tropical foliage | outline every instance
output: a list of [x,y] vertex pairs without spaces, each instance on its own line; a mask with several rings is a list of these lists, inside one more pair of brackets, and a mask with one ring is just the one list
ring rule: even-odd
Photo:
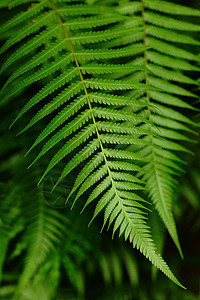
[[[2,61],[0,70],[2,82],[1,99],[1,156],[3,160],[0,170],[1,174],[0,277],[2,284],[0,298],[5,299],[81,299],[99,297],[95,290],[87,291],[90,279],[94,276],[108,287],[103,295],[98,285],[100,299],[148,299],[145,288],[140,289],[138,256],[142,265],[146,265],[140,256],[132,248],[136,248],[153,264],[152,275],[155,281],[158,269],[180,287],[185,288],[177,279],[162,257],[166,230],[183,258],[174,217],[174,211],[179,222],[190,208],[199,211],[199,157],[198,152],[199,118],[198,82],[199,63],[198,48],[200,44],[198,37],[200,26],[196,21],[200,14],[198,9],[160,0],[117,1],[33,0],[2,0],[0,4],[2,19],[0,30],[2,43],[0,50]],[[194,213],[191,217],[195,231],[199,230],[198,216]],[[118,232],[119,238],[111,239],[110,234],[103,230],[106,225],[112,229],[112,237]],[[116,296],[110,288],[113,284],[117,285]],[[180,300],[187,295],[180,291]],[[128,279],[130,285],[125,285],[124,278]],[[152,287],[152,294],[159,298]],[[132,247],[123,241],[128,240]],[[186,294],[193,299],[193,295]],[[102,236],[97,232],[101,230]]]

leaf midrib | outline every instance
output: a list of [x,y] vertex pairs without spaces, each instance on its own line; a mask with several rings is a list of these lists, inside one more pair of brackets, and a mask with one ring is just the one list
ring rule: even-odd
[[[166,204],[159,178],[158,173],[156,158],[155,149],[154,139],[152,135],[150,137],[151,142],[152,154],[152,163],[155,175],[157,187],[158,187],[160,197],[165,216],[166,216],[169,221],[170,219]],[[147,47],[146,37],[146,33],[145,24],[146,26],[145,19],[145,15],[144,0],[141,0],[142,12],[142,18],[144,30],[143,29],[143,33],[144,41],[143,39],[145,50],[144,48],[144,52],[145,72],[145,83],[148,84],[148,67],[147,52],[146,45]],[[151,102],[150,100],[148,87],[147,86],[146,93],[146,97],[148,106],[147,108],[149,121],[151,122],[151,110],[150,108]],[[179,243],[178,238],[176,233],[174,238],[172,235],[171,235],[181,256],[182,258],[183,256],[182,251]],[[169,232],[171,231],[171,222],[166,223],[163,218],[162,218]],[[150,132],[152,132],[153,131],[151,123],[149,123]]]
[[112,185],[115,191],[117,196],[119,197],[115,184],[114,180],[113,180],[111,171],[108,165],[108,163],[104,150],[102,142],[100,136],[97,126],[93,111],[89,98],[89,97],[82,73],[77,59],[72,45],[70,41],[70,39],[65,28],[57,10],[53,2],[53,0],[50,0],[50,1],[52,8],[57,16],[59,22],[62,28],[66,39],[72,52],[75,62],[77,68],[79,72],[80,77],[83,85],[84,91],[85,92],[88,103],[89,108],[92,116],[92,118],[95,128],[96,133],[98,138],[101,150],[108,172],[108,174],[112,183]]

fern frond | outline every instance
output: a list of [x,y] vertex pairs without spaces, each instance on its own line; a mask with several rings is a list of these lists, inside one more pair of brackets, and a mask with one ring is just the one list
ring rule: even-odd
[[[141,18],[144,28],[143,36],[144,46],[149,46],[154,49],[144,49],[143,65],[152,71],[150,74],[147,69],[144,74],[133,75],[131,78],[137,78],[138,82],[143,81],[161,90],[159,91],[150,91],[148,87],[146,90],[146,101],[148,105],[153,104],[153,107],[147,107],[145,116],[157,127],[152,127],[152,124],[142,124],[142,128],[149,129],[149,131],[155,133],[164,138],[164,140],[151,136],[144,138],[151,143],[151,146],[144,147],[139,152],[140,155],[144,155],[151,161],[142,167],[147,171],[152,172],[143,174],[142,179],[147,182],[147,189],[152,200],[158,212],[182,256],[182,253],[177,235],[175,223],[172,212],[172,206],[175,187],[174,183],[177,176],[182,172],[182,168],[173,163],[177,156],[165,159],[165,155],[174,151],[181,151],[193,154],[187,147],[181,145],[179,141],[193,142],[193,139],[186,137],[179,130],[195,133],[187,124],[196,125],[193,121],[174,108],[177,107],[181,107],[189,109],[194,109],[191,105],[181,99],[181,96],[197,98],[197,96],[176,83],[195,84],[192,79],[186,77],[179,70],[197,70],[187,60],[197,61],[197,56],[194,54],[181,48],[181,44],[199,45],[199,42],[187,34],[180,33],[180,30],[187,31],[187,22],[174,20],[169,15],[161,15],[159,12],[170,14],[198,16],[200,11],[164,1],[141,0]],[[195,24],[189,23],[188,30],[196,30]],[[138,94],[137,98],[143,101],[145,96]],[[137,59],[135,60],[139,65],[141,60]],[[168,108],[171,104],[173,108]],[[142,111],[144,116],[144,109]]]
[[[149,63],[148,67],[154,75],[163,79],[167,80],[171,80],[177,82],[191,84],[197,85],[196,81],[191,79],[190,77],[186,76],[179,72],[175,70],[164,70],[160,67],[156,65],[150,64]],[[194,109],[192,106],[191,107],[191,109]],[[186,104],[187,106],[187,103]],[[188,107],[189,109],[189,106]]]
[[7,1],[7,7],[8,5],[9,9],[14,8],[18,6],[26,3],[30,1],[27,0],[12,0],[9,4]]
[[[152,235],[156,245],[158,251],[158,255],[161,254],[162,256],[165,240],[165,228],[163,223],[158,214],[156,210],[152,210],[151,214],[150,215],[149,223],[151,228]],[[152,267],[152,278],[155,282],[157,275],[157,270],[153,265]]]
[[23,22],[28,21],[26,20],[32,17],[36,14],[36,15],[42,11],[40,10],[42,10],[47,6],[47,2],[40,2],[42,3],[33,4],[27,11],[23,12],[21,12],[16,15],[12,18],[3,24],[0,29],[0,33],[2,33],[7,30],[8,30],[13,27]]
[[0,245],[0,284],[2,280],[2,270],[3,264],[5,259],[8,246],[9,240],[9,235],[8,230],[6,230],[5,226],[1,226],[4,224],[1,224],[0,227],[0,236],[1,240]]
[[[169,55],[169,59],[171,58],[170,56],[180,58],[194,61],[198,61],[198,57],[194,54],[186,50],[181,48],[165,42],[161,40],[158,40],[152,37],[149,37],[147,40],[147,45],[151,47],[155,50],[157,51],[165,54],[166,62]],[[157,56],[157,53],[156,54]],[[164,56],[163,57],[164,59]]]
[[4,45],[0,48],[0,54],[2,54],[3,53],[13,45],[32,34],[36,32],[42,27],[49,22],[50,22],[56,18],[52,12],[49,13],[45,13],[41,18],[36,19],[36,22],[34,22],[30,25],[26,25],[22,30],[17,33],[19,34],[15,36],[6,41]]
[[[199,31],[200,27],[198,24],[195,24],[187,22],[180,20],[176,20],[173,18],[168,17],[170,16],[159,15],[153,12],[149,11],[145,13],[145,19],[147,22],[157,26],[166,28],[171,29],[185,31]],[[187,10],[189,9],[187,8],[186,8]]]
[[2,183],[1,184],[1,191],[0,212],[1,210],[0,217],[0,285],[2,281],[3,268],[3,264],[4,265],[8,250],[10,241],[14,238],[15,238],[18,233],[23,230],[23,227],[22,222],[19,221],[19,211],[18,202],[14,207],[13,202],[17,200],[16,194],[20,193],[19,192],[19,187],[10,188],[11,184],[6,185]]
[[[161,66],[179,69],[179,70],[192,71],[199,71],[199,68],[182,59],[179,59],[164,55],[160,53],[156,53],[152,51],[148,51],[147,56],[148,60],[153,63],[158,65]],[[184,52],[184,56],[187,56],[188,58],[188,53],[185,53],[185,49]],[[195,61],[196,59],[192,54],[192,56]],[[167,50],[166,48],[166,52],[167,54]],[[179,54],[178,57],[180,57]],[[160,49],[162,48],[157,48]],[[164,53],[164,48],[163,51]],[[176,50],[178,50],[177,48]],[[172,49],[173,51],[173,48]]]
[[146,28],[146,33],[150,35],[159,39],[165,40],[169,42],[184,43],[184,44],[199,45],[200,43],[200,42],[196,40],[189,36],[178,33],[165,29],[154,26],[152,26],[148,25]]
[[[125,234],[125,238],[130,240],[131,243],[133,243],[133,246],[139,248],[142,253],[154,264],[160,269],[168,276],[172,278],[170,273],[163,260],[161,256],[157,256],[155,251],[155,247],[152,242],[146,226],[145,225],[145,217],[141,215],[140,209],[133,209],[140,213],[140,217],[135,216],[135,218],[131,217],[131,212],[133,208],[134,203],[125,197],[126,193],[120,191],[115,196],[115,192],[113,190],[113,194],[106,195],[106,199],[110,199],[109,203],[103,198],[99,202],[95,211],[93,216],[95,216],[107,205],[105,217],[105,223],[109,218],[109,227],[114,221],[113,235],[118,228],[120,229],[119,235]],[[101,192],[102,185],[109,185],[103,181],[98,187],[98,192]],[[116,181],[116,189],[126,189],[126,186],[120,186]],[[92,193],[88,199],[88,203],[93,199]],[[130,193],[131,199],[134,199],[134,194]],[[109,191],[110,193],[114,187],[111,187]]]
[[35,201],[29,204],[29,205],[33,206],[28,209],[26,213],[29,214],[25,219],[29,221],[26,225],[26,232],[24,236],[24,240],[26,240],[28,250],[26,255],[24,268],[19,280],[19,284],[15,293],[17,298],[29,282],[39,266],[44,262],[48,254],[58,246],[66,229],[64,224],[65,220],[59,213],[51,208],[45,207],[45,202],[41,195],[36,195],[39,197],[35,197]]
[[[81,90],[83,89],[81,85],[81,82],[76,82],[78,83],[71,84],[68,88],[63,90],[53,101],[48,104],[47,104],[35,115],[31,121],[28,126],[29,127],[36,123],[36,122],[42,118],[47,114],[50,113],[56,109],[66,101],[68,100],[75,95]],[[33,98],[24,106],[11,125],[17,121],[25,112],[31,108],[40,101],[40,98],[33,96]],[[49,84],[47,87],[43,87],[46,92],[47,95],[49,90],[55,91],[53,89],[57,86],[58,89],[58,85],[56,85],[57,81],[55,80],[54,79],[55,85],[56,86],[52,87]],[[43,99],[43,95],[42,91],[38,92],[41,96],[42,100]],[[75,68],[74,71],[75,73]],[[62,80],[62,75],[61,78]]]
[[193,97],[197,97],[197,96],[183,88],[177,85],[175,85],[164,80],[159,78],[154,78],[150,76],[149,77],[149,83],[153,86],[162,90],[169,93],[176,94],[183,96]]
[[140,2],[135,1],[134,3],[129,3],[122,6],[117,9],[121,14],[126,15],[130,13],[131,14],[138,12],[142,9],[141,8]]
[[154,10],[165,13],[178,15],[193,16],[199,16],[200,14],[199,10],[192,8],[165,1],[153,0],[145,0],[145,7]]
[[[12,75],[8,78],[2,93],[4,103],[24,89],[37,82],[43,86],[26,102],[13,123],[29,111],[36,111],[29,123],[22,129],[20,134],[45,118],[46,125],[36,139],[29,151],[41,143],[45,143],[31,165],[51,150],[51,157],[40,181],[64,160],[65,166],[53,189],[74,170],[78,173],[69,197],[76,191],[74,205],[78,199],[88,195],[83,210],[96,199],[97,203],[93,218],[104,209],[105,213],[103,226],[108,222],[108,227],[113,226],[113,235],[119,229],[119,236],[123,235],[159,269],[178,285],[182,286],[174,276],[160,255],[158,256],[147,224],[146,201],[137,194],[137,190],[146,191],[142,181],[148,182],[147,189],[152,196],[154,203],[177,246],[180,250],[170,205],[173,192],[172,176],[183,169],[174,166],[175,154],[169,161],[163,156],[172,150],[190,152],[187,148],[176,143],[177,140],[192,141],[171,128],[171,119],[178,124],[186,123],[184,117],[177,112],[170,114],[170,108],[166,107],[164,101],[160,100],[160,104],[144,102],[144,94],[152,92],[157,96],[164,93],[195,97],[194,94],[166,80],[172,75],[176,82],[193,83],[185,76],[181,76],[178,71],[169,71],[165,74],[153,63],[148,70],[147,59],[141,63],[134,57],[148,52],[148,46],[152,47],[155,54],[155,64],[163,66],[162,60],[166,61],[166,52],[170,47],[168,41],[180,41],[198,46],[198,41],[186,36],[173,33],[169,30],[151,25],[141,28],[140,24],[145,25],[141,18],[129,23],[130,18],[126,17],[127,5],[125,10],[93,5],[70,4],[63,0],[50,0],[44,11],[38,9],[33,23],[30,18],[31,12],[27,19],[21,15],[18,22],[16,18],[7,23],[7,29],[11,26],[18,28],[18,34],[10,37],[1,48],[0,53],[14,51],[3,65],[1,71],[11,67]],[[55,227],[51,225],[51,210],[44,210],[43,204],[39,202],[38,207],[28,210],[37,214],[33,216],[33,221],[27,232],[30,247],[27,256],[27,262],[19,284],[18,293],[23,289],[48,254],[59,242],[64,226],[55,220],[60,217],[54,214]],[[170,51],[172,61],[183,54],[183,58],[191,60],[196,56],[175,46]],[[139,12],[139,6],[138,2],[131,4],[131,12]],[[142,150],[135,154],[125,148],[128,145]],[[191,108],[178,98],[177,102],[179,107]],[[151,37],[142,46],[143,32]],[[15,7],[25,2],[17,0],[11,3],[10,7]],[[157,61],[157,51],[161,52],[161,59]],[[137,178],[136,173],[143,174],[142,180]],[[127,93],[134,91],[137,96],[133,97]],[[171,133],[173,141],[165,139]],[[166,122],[167,126],[162,126],[159,122]],[[30,266],[32,261],[36,261],[34,267]],[[190,68],[189,62],[184,68]],[[122,91],[128,96],[121,96]],[[156,38],[167,40],[163,42]],[[158,128],[154,128],[154,121]],[[127,62],[129,56],[131,63]],[[147,153],[142,153],[144,148]],[[44,235],[48,236],[47,242]],[[36,249],[39,243],[41,247]],[[149,115],[152,110],[153,116]]]

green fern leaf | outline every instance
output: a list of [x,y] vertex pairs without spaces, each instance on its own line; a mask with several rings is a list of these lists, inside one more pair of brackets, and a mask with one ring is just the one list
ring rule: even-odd
[[150,9],[166,13],[178,15],[193,16],[199,16],[200,14],[199,10],[192,8],[176,4],[165,1],[153,0],[145,0],[145,6]]
[[[184,31],[188,30],[186,31],[199,31],[200,27],[199,25],[195,24],[194,24],[180,20],[176,20],[167,16],[167,17],[163,15],[159,15],[155,13],[149,11],[145,13],[145,19],[147,22],[157,26],[166,28],[171,29],[179,30]],[[186,8],[187,10],[189,9],[187,8]]]
[[178,33],[165,29],[149,25],[149,26],[146,27],[146,33],[150,35],[151,36],[164,40],[170,41],[172,42],[189,44],[194,45],[199,45],[200,43],[196,40],[192,38],[189,36]]
[[[151,124],[143,123],[139,126],[157,134],[166,139],[161,139],[147,135],[144,140],[150,141],[151,147],[145,147],[141,146],[140,155],[145,155],[150,161],[143,168],[147,171],[152,171],[143,174],[142,179],[147,182],[147,189],[152,200],[164,223],[176,245],[181,255],[182,255],[172,212],[172,205],[174,193],[174,188],[175,176],[182,172],[182,168],[176,167],[173,161],[177,156],[166,160],[164,155],[174,151],[182,151],[192,154],[192,152],[178,142],[182,140],[192,143],[193,139],[185,137],[185,135],[176,130],[184,130],[195,134],[195,132],[183,123],[195,126],[194,122],[179,112],[175,110],[175,106],[193,109],[191,105],[181,99],[181,96],[192,97],[196,98],[197,96],[176,84],[170,82],[172,81],[181,82],[189,84],[195,84],[192,80],[183,75],[179,70],[198,70],[185,60],[197,61],[198,59],[196,55],[172,43],[199,45],[199,42],[187,34],[174,31],[174,30],[181,30],[187,32],[187,22],[174,20],[169,16],[160,14],[160,12],[172,14],[198,16],[200,11],[164,1],[142,0],[140,9],[141,15],[141,21],[144,27],[143,38],[145,47],[150,46],[154,50],[144,49],[143,65],[147,68],[151,70],[153,74],[151,74],[146,70],[145,75],[137,73],[127,77],[127,80],[134,79],[139,82],[143,81],[161,90],[157,91],[146,90],[146,101],[148,105],[152,104],[156,106],[146,108],[146,114],[143,110],[138,110],[141,115],[145,115],[148,120],[158,126],[153,128]],[[137,99],[144,102],[144,94],[135,93]],[[195,24],[189,23],[188,30],[195,30]],[[141,65],[141,60],[137,59],[133,61]],[[173,109],[168,107],[167,105],[173,105]],[[175,93],[176,97],[171,95]],[[142,175],[142,171],[138,174]]]
[[35,20],[37,21],[33,23],[30,25],[32,26],[28,25],[20,31],[17,33],[19,34],[14,37],[13,37],[6,41],[6,43],[2,46],[0,50],[0,54],[2,54],[3,53],[13,45],[20,41],[31,34],[37,31],[46,24],[56,18],[52,12],[49,13],[45,13],[41,18]]
[[197,56],[192,53],[173,45],[167,43],[163,41],[155,39],[156,38],[149,37],[147,41],[147,45],[153,48],[153,49],[165,54],[167,54],[167,56],[165,57],[171,56],[175,57],[189,60],[198,61],[198,60]]
[[[182,59],[179,59],[164,55],[160,53],[156,53],[152,51],[148,51],[147,56],[149,61],[150,61],[155,64],[166,67],[174,68],[182,70],[195,71],[199,71],[198,67],[194,66],[186,61]],[[188,56],[188,53],[186,53],[186,56]],[[192,59],[194,60],[194,58],[192,55]],[[180,57],[179,55],[178,57]],[[184,53],[185,55],[185,52]]]
[[34,16],[36,14],[40,13],[42,9],[44,9],[47,5],[47,3],[46,2],[42,2],[34,5],[26,11],[24,12],[20,12],[20,13],[16,15],[1,26],[0,31],[0,33],[2,33],[7,30],[25,21],[29,18]]
[[164,70],[160,67],[152,64],[153,65],[149,64],[148,67],[154,75],[163,79],[168,80],[184,83],[191,84],[197,84],[195,80],[193,80],[190,78],[186,76],[179,72],[172,70]]
[[[125,232],[125,236],[129,239],[133,246],[139,248],[142,253],[154,264],[160,269],[169,277],[174,281],[176,280],[171,273],[161,257],[156,255],[155,248],[152,242],[146,226],[145,225],[145,217],[141,213],[140,209],[134,209],[137,215],[139,212],[140,216],[138,219],[135,215],[135,218],[131,217],[132,207],[135,201],[128,201],[120,197],[120,194],[125,195],[121,193],[117,194],[114,190],[112,195],[111,190],[115,188],[113,186],[107,193],[107,199],[110,199],[109,204],[105,203],[103,200],[100,207],[100,204],[97,208],[97,211],[95,211],[94,215],[97,215],[101,210],[107,204],[109,208],[106,212],[105,219],[105,223],[109,217],[110,224],[114,222],[113,235],[117,229],[120,228],[120,235]],[[103,185],[108,185],[107,181],[106,183],[102,182],[98,188],[100,193]],[[88,198],[88,202],[92,201],[92,195]],[[133,194],[131,198],[134,199],[134,195]],[[116,182],[116,186],[118,185]]]
[[194,94],[190,92],[185,89],[181,88],[181,87],[168,82],[162,79],[154,78],[149,76],[149,83],[153,86],[160,89],[161,90],[174,94],[183,95],[181,96],[196,97],[196,98],[198,97]]
[[[44,208],[44,203],[43,198],[39,195],[39,200],[32,203],[33,208],[28,210],[31,215],[29,218],[29,224],[27,224],[27,230],[25,234],[25,238],[28,245],[28,250],[23,271],[20,277],[19,283],[17,288],[15,292],[16,298],[21,293],[34,274],[36,270],[44,261],[49,252],[55,249],[55,248],[60,242],[65,231],[65,227],[63,223],[64,219],[57,211],[51,212],[53,210],[50,208]],[[34,217],[32,212],[34,211]]]
[[[50,0],[47,5],[36,6],[25,17],[24,12],[17,15],[5,24],[3,30],[16,29],[19,33],[10,37],[0,50],[1,54],[8,50],[12,52],[1,68],[1,72],[10,70],[11,75],[4,86],[2,93],[4,103],[26,88],[37,82],[39,90],[26,102],[13,123],[28,111],[37,111],[20,133],[25,131],[38,122],[45,125],[28,152],[41,143],[45,143],[31,165],[51,150],[52,155],[39,182],[54,168],[64,162],[65,166],[53,189],[72,172],[78,173],[69,197],[76,191],[74,205],[81,196],[82,200],[88,194],[83,209],[95,200],[97,204],[92,220],[104,209],[104,225],[113,226],[113,235],[119,229],[119,236],[123,235],[158,268],[177,284],[181,286],[161,257],[157,255],[146,220],[148,219],[146,201],[137,194],[137,190],[148,191],[162,219],[181,253],[171,208],[174,186],[173,177],[182,172],[182,167],[176,166],[177,156],[172,151],[192,152],[177,141],[191,142],[192,139],[185,137],[179,130],[193,131],[184,124],[195,125],[192,121],[175,110],[175,106],[192,109],[180,96],[197,97],[192,93],[170,81],[193,84],[193,80],[173,68],[183,60],[197,60],[195,55],[176,46],[171,46],[170,41],[199,45],[199,42],[189,36],[169,31],[175,24],[171,21],[170,26],[157,27],[157,23],[145,18],[151,25],[144,26],[145,15],[132,20],[131,14],[138,13],[146,7],[151,7],[151,1],[146,0],[143,6],[138,2],[118,7],[108,7],[84,4],[73,4],[74,1]],[[27,256],[27,262],[19,283],[17,294],[23,289],[47,255],[59,242],[64,228],[59,219],[54,228],[50,210],[44,210],[43,204],[39,203],[34,221],[27,231],[28,241],[30,245]],[[169,54],[172,69],[164,72],[158,66],[166,66]],[[10,7],[15,7],[27,1],[17,0],[11,2]],[[192,70],[192,65],[188,62],[183,65],[182,70]],[[168,12],[163,1],[162,12]],[[137,59],[144,53],[145,59]],[[142,179],[138,179],[137,172],[142,175]],[[31,267],[32,261],[36,261],[35,266]],[[54,219],[60,218],[54,212]],[[152,61],[148,69],[148,59]],[[149,96],[154,100],[151,104]],[[173,105],[173,109],[165,105]],[[192,10],[191,15],[198,11]],[[186,26],[184,22],[179,27]],[[38,243],[42,246],[35,248]],[[138,151],[133,153],[135,147]],[[144,188],[143,183],[148,183]]]
[[0,227],[0,236],[1,240],[0,247],[0,284],[2,280],[2,270],[3,264],[5,259],[8,246],[9,239],[9,235],[8,230],[6,230],[5,226],[1,226],[4,224],[1,224]]

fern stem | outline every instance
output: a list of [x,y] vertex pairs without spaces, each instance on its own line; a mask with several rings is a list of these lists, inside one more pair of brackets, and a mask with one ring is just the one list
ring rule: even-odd
[[[148,84],[149,80],[148,79],[148,72],[147,67],[148,69],[147,51],[146,47],[147,47],[145,26],[146,24],[145,19],[145,15],[144,0],[141,0],[142,12],[142,24],[144,29],[143,30],[143,41],[145,49],[144,50],[144,54],[145,72],[145,84]],[[155,167],[156,161],[154,149],[154,142],[152,134],[150,137],[151,141],[152,153],[153,164],[156,177],[158,179],[157,177],[156,166]],[[147,87],[146,89],[146,97],[148,106],[147,108],[148,114],[148,118],[151,123],[151,111],[150,107],[151,101],[150,102],[149,91]],[[152,132],[152,126],[150,122],[149,127],[150,132]]]
[[[145,19],[145,15],[144,0],[141,0],[142,12],[142,24],[144,29],[143,30],[143,43],[145,48],[144,51],[144,55],[145,73],[145,84],[148,84],[149,80],[148,79],[148,68],[147,51],[146,47],[147,47],[145,26],[146,24]],[[151,101],[150,102],[149,91],[147,87],[146,89],[146,97],[148,106],[147,108],[148,114],[148,118],[151,123],[151,111],[150,107]],[[153,136],[151,134],[150,138],[151,140],[152,154],[153,162],[155,173],[156,173],[155,163],[155,159],[154,146]],[[150,122],[149,127],[150,132],[152,132],[152,126]]]
[[[145,48],[144,51],[144,55],[145,71],[145,83],[148,84],[148,72],[147,68],[148,66],[147,55],[147,51],[146,46],[147,48],[146,38],[146,34],[145,27],[146,23],[145,22],[145,13],[144,4],[144,0],[141,0],[142,12],[142,24],[144,29],[143,30],[143,43]],[[151,103],[150,102],[149,91],[147,87],[146,92],[146,96],[148,105]],[[151,111],[149,105],[148,107],[149,119],[150,121],[151,119]],[[150,123],[149,127],[150,125],[150,129],[152,132],[152,127]]]
[[75,64],[78,70],[83,87],[87,100],[88,104],[92,117],[93,122],[95,127],[95,129],[99,143],[102,153],[108,172],[108,174],[111,180],[112,185],[117,196],[119,197],[118,193],[114,180],[113,180],[111,171],[108,165],[108,163],[103,146],[97,126],[95,118],[89,97],[86,86],[84,80],[82,72],[75,54],[75,52],[71,43],[70,38],[68,34],[60,16],[57,10],[55,5],[52,0],[49,0],[54,11],[57,17],[65,36],[69,45],[71,51],[74,58]]

